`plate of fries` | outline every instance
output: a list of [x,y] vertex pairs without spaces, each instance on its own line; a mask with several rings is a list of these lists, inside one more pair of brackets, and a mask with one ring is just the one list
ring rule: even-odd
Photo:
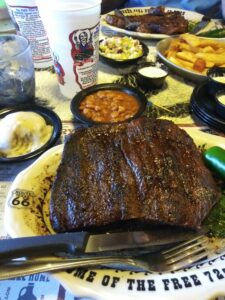
[[200,82],[204,81],[207,77],[207,73],[208,69],[215,66],[220,67],[225,67],[225,42],[213,39],[198,37],[189,33],[185,33],[177,37],[164,39],[157,43],[156,47],[158,55],[167,66],[176,73],[181,76],[196,82]]

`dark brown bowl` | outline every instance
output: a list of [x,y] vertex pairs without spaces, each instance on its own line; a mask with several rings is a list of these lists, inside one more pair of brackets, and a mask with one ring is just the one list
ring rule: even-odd
[[[160,63],[155,63],[157,64],[151,63],[144,63],[146,64],[142,64],[137,70],[137,80],[140,86],[141,86],[147,89],[158,89],[162,87],[168,74],[168,68],[164,65]],[[150,71],[148,75],[149,76],[141,74],[140,71],[145,68],[149,68]],[[154,67],[156,71],[161,70],[162,72],[162,76],[160,76],[156,77],[156,75],[153,71],[154,69],[153,69]]]
[[139,91],[139,90],[132,87],[126,85],[126,86],[118,84],[110,83],[105,83],[107,84],[102,84],[96,85],[81,91],[72,99],[70,107],[72,113],[73,113],[75,120],[76,120],[84,124],[86,124],[90,126],[98,124],[113,124],[113,122],[109,123],[93,121],[94,120],[89,119],[82,114],[79,109],[81,103],[84,99],[87,96],[95,92],[105,90],[118,90],[129,94],[135,97],[139,104],[139,108],[135,115],[132,117],[119,122],[114,122],[115,123],[120,123],[132,120],[141,116],[145,110],[148,102],[147,99],[144,94]]

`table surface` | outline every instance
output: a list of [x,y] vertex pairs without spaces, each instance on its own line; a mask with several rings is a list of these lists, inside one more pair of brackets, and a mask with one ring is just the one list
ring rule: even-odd
[[[196,127],[198,130],[222,135],[222,133],[218,133],[190,115],[189,106],[190,99],[195,83],[187,81],[170,72],[162,89],[153,91],[142,90],[153,105],[147,109],[146,114],[150,117],[166,118],[171,120],[183,127]],[[33,291],[37,298],[35,299],[58,299],[62,300],[79,299],[64,289],[62,285],[52,277],[46,274],[38,274],[34,276],[19,278],[12,280],[8,280],[0,282],[0,299],[7,299],[12,300],[17,299],[23,288],[27,287],[29,282],[33,284]],[[73,130],[74,126],[72,122],[72,115],[70,111],[70,100],[62,96],[59,91],[55,74],[49,70],[41,70],[36,71],[36,103],[51,109],[55,111],[60,116],[63,125],[62,138]],[[29,165],[33,161],[29,161],[21,164],[5,164],[0,166],[0,234],[1,238],[6,238],[7,234],[4,229],[4,225],[2,219],[4,211],[5,199],[9,188],[13,180],[17,174]],[[129,69],[116,69],[101,62],[99,64],[98,83],[118,82],[126,84],[127,83],[136,86],[135,74],[129,74]],[[146,61],[155,61],[155,41],[144,41],[149,47],[149,54]],[[223,296],[217,299],[224,299]]]

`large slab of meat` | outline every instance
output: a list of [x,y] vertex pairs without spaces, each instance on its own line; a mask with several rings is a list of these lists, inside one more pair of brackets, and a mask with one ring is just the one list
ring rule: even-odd
[[119,222],[140,222],[148,224],[165,224],[181,226],[194,229],[200,227],[201,223],[217,200],[219,195],[217,186],[211,174],[204,164],[200,153],[187,133],[168,120],[149,120],[146,116],[127,123],[79,129],[71,136],[65,145],[62,159],[53,185],[50,206],[50,216],[53,228],[58,232],[73,231],[104,226]]
[[[108,24],[117,27],[131,30],[129,27],[132,27],[132,30],[137,32],[147,33],[168,34],[166,35],[180,34],[184,33],[188,31],[188,20],[185,19],[182,12],[178,11],[165,11],[164,7],[160,6],[160,7],[151,8],[148,14],[131,16],[132,15],[126,16],[126,19],[122,16],[116,14],[108,14],[105,19]],[[127,20],[129,20],[130,24],[127,24]],[[132,26],[132,22],[134,25],[136,22],[136,26]]]

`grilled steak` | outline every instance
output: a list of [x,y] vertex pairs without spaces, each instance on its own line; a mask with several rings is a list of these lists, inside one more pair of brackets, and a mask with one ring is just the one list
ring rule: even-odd
[[[165,12],[164,8],[160,7],[156,7],[155,9],[150,10],[148,14],[141,15],[137,16],[125,16],[131,22],[137,22],[141,24],[134,29],[138,32],[149,33],[156,33],[172,35],[173,34],[180,34],[184,33],[188,31],[188,22],[180,11],[169,11]],[[111,25],[121,28],[126,29],[126,20],[122,16],[116,15],[106,15],[106,22]]]
[[65,145],[61,162],[53,185],[50,206],[50,216],[53,228],[58,232],[73,231],[102,226],[122,221],[139,221],[149,224],[164,224],[181,226],[194,229],[200,227],[201,223],[217,200],[219,195],[218,189],[211,174],[203,163],[201,154],[187,133],[171,122],[166,120],[149,120],[146,116],[127,123],[79,129],[69,138]]

